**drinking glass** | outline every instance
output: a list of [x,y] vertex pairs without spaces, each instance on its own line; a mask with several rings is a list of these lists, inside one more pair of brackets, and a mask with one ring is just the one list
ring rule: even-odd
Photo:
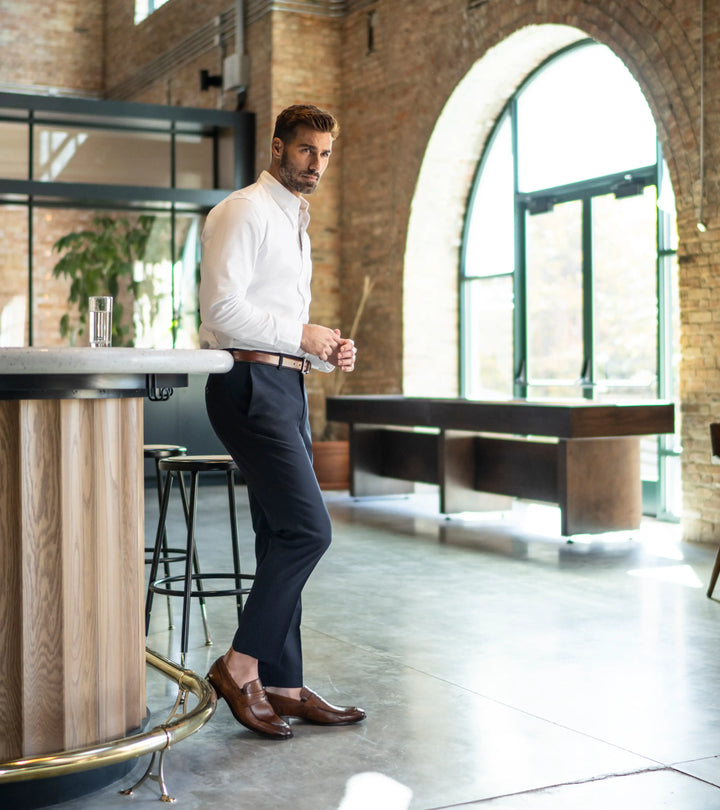
[[91,296],[89,299],[89,345],[92,347],[111,347],[112,316],[113,300],[111,296]]

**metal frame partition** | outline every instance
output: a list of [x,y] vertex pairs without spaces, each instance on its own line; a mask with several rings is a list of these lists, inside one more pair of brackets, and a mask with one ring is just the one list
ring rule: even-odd
[[[253,182],[255,169],[255,117],[253,113],[110,101],[0,93],[0,127],[9,126],[17,137],[18,126],[25,126],[26,141],[16,137],[11,141],[18,147],[16,155],[8,146],[0,166],[0,206],[26,206],[28,218],[27,286],[28,308],[28,343],[33,346],[33,256],[35,238],[32,213],[39,208],[85,208],[167,213],[171,220],[171,238],[174,242],[176,214],[205,213],[234,189]],[[138,164],[142,156],[141,148],[152,140],[166,142],[167,166],[160,166],[159,171],[167,180],[148,184],[128,182],[123,178],[108,182],[89,176],[81,182],[37,176],[36,134],[41,127],[82,131],[90,136],[101,132],[138,138]],[[184,185],[178,181],[179,140],[184,139],[204,140],[209,146],[211,165],[205,168],[201,185]],[[83,169],[83,175],[92,175],[93,166]],[[97,172],[102,175],[102,164],[98,163]]]

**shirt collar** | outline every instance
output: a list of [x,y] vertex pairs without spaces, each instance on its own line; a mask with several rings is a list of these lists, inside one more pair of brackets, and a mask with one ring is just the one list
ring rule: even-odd
[[270,194],[274,200],[287,214],[292,216],[296,222],[301,212],[307,214],[309,210],[309,203],[304,197],[295,195],[284,186],[272,175],[264,169],[257,180]]

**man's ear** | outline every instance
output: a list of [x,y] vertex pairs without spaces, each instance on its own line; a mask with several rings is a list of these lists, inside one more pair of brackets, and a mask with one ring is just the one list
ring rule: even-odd
[[272,156],[279,159],[282,155],[284,146],[283,142],[280,138],[276,137],[272,139],[271,148]]

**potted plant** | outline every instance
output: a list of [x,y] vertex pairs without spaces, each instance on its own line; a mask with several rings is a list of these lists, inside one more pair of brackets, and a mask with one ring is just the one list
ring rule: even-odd
[[88,319],[88,297],[98,295],[109,295],[113,297],[112,345],[117,346],[133,346],[133,328],[132,319],[134,302],[143,294],[153,294],[153,279],[139,281],[134,278],[134,264],[144,259],[156,217],[142,214],[133,221],[125,217],[112,217],[108,215],[97,215],[93,219],[91,228],[67,234],[55,242],[52,249],[62,255],[52,271],[56,278],[65,277],[71,280],[67,301],[76,307],[78,315],[74,325],[69,311],[60,318],[60,334],[74,344],[78,336],[86,331]]

